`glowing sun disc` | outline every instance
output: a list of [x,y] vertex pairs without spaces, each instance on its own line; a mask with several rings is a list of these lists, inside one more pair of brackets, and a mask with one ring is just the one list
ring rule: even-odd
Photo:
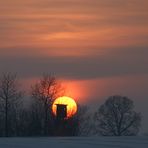
[[60,104],[67,105],[67,117],[69,118],[73,116],[77,111],[77,105],[75,101],[71,98],[66,96],[62,96],[64,97],[60,97],[56,99],[55,100],[52,106],[52,110],[54,114],[55,115],[56,115],[57,105],[55,104]]

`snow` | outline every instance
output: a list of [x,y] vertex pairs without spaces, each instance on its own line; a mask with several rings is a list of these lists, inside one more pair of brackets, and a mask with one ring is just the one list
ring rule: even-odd
[[0,138],[0,148],[148,148],[148,137],[142,137],[138,136],[140,137],[61,137],[53,138],[49,137],[43,138]]

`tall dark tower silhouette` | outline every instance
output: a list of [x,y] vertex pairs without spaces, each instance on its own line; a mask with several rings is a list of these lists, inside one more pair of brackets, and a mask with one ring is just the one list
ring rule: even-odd
[[61,104],[56,104],[57,107],[56,112],[56,117],[58,121],[63,121],[67,116],[67,105]]
[[56,104],[57,108],[56,109],[56,126],[55,135],[58,136],[62,136],[66,135],[66,124],[67,120],[66,122],[67,118],[66,120],[67,116],[67,105],[61,104]]

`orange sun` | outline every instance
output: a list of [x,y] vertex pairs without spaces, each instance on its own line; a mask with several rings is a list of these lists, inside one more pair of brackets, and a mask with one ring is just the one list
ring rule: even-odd
[[75,101],[71,98],[66,96],[62,96],[64,97],[60,97],[56,99],[55,100],[52,106],[52,110],[55,116],[56,114],[57,105],[55,104],[60,104],[67,105],[67,118],[69,118],[73,116],[77,111],[77,105]]

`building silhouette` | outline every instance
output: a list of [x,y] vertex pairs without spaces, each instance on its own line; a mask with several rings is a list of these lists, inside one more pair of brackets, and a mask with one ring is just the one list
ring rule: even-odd
[[63,136],[67,135],[66,132],[67,117],[67,105],[61,104],[56,104],[57,108],[56,106],[56,123],[55,136]]
[[67,105],[61,104],[56,104],[57,107],[56,112],[56,116],[57,120],[62,121],[67,117]]

